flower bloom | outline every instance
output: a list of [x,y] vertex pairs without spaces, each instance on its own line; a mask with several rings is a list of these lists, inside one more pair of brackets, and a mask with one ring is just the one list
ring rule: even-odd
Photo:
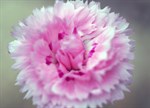
[[18,24],[14,29],[12,33],[16,40],[9,44],[9,51],[11,56],[16,62],[13,66],[13,68],[21,70],[20,71],[17,78],[17,85],[21,85],[21,91],[26,93],[25,98],[29,98],[32,97],[33,103],[39,108],[83,108],[100,106],[100,107],[108,102],[113,102],[113,101],[122,99],[124,96],[123,91],[128,91],[127,86],[130,84],[132,75],[131,76],[131,71],[133,67],[130,62],[133,58],[133,41],[129,39],[130,32],[129,25],[124,18],[120,17],[119,14],[110,11],[108,7],[101,9],[98,3],[92,2],[89,3],[78,0],[76,1],[69,1],[65,3],[61,1],[57,1],[53,7],[43,8],[39,10],[37,9],[34,10],[32,15],[23,21]]

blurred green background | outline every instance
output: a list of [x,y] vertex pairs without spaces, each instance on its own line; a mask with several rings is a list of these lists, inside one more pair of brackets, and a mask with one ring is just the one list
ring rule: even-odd
[[[96,1],[100,1],[102,7],[106,6],[110,6],[112,10],[118,13],[122,16],[126,18],[134,32],[133,36],[131,38],[135,39],[136,43],[135,58],[134,62],[135,66],[135,68],[133,76],[133,82],[131,86],[130,85],[131,93],[125,93],[125,97],[126,96],[124,100],[118,101],[113,104],[105,105],[105,107],[103,108],[150,108],[150,0],[94,0]],[[15,86],[14,87],[16,77],[17,75],[17,71],[12,69],[11,66],[14,62],[10,57],[7,50],[8,44],[10,42],[15,39],[11,36],[10,32],[12,27],[12,26],[17,24],[17,22],[25,18],[31,14],[32,10],[36,8],[40,8],[44,6],[46,7],[54,4],[54,0],[0,0],[0,108],[36,108],[32,104],[31,100],[24,100],[23,98],[24,94],[19,93],[19,87]]]

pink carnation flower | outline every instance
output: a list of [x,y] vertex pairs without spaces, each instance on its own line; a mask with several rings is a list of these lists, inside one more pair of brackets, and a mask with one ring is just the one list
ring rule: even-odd
[[83,108],[100,106],[100,107],[108,102],[113,102],[113,101],[122,99],[124,96],[123,91],[128,91],[127,86],[130,84],[132,75],[131,76],[131,71],[133,67],[130,62],[133,58],[133,42],[129,38],[130,33],[130,29],[128,29],[129,23],[126,22],[126,20],[113,12],[112,13],[108,7],[101,9],[98,3],[92,2],[89,3],[78,0],[74,1],[69,1],[65,3],[61,1],[57,1],[53,7],[38,9],[34,10],[32,15],[23,21],[18,24],[14,29],[12,34],[17,39],[9,44],[9,51],[11,56],[16,62],[13,66],[13,68],[21,70],[17,78],[17,85],[21,85],[21,91],[26,93],[25,98],[30,98],[31,96],[33,100],[33,104],[37,105],[37,108]]

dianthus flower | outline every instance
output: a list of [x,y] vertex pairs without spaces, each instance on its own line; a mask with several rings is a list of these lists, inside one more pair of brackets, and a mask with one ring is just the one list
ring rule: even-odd
[[20,71],[17,78],[17,85],[21,85],[21,91],[26,93],[25,98],[29,98],[32,97],[33,103],[38,108],[85,108],[89,107],[93,108],[97,106],[103,107],[102,105],[113,101],[122,99],[124,96],[124,91],[128,91],[128,85],[130,84],[132,76],[131,72],[133,68],[130,62],[133,58],[133,41],[129,39],[130,34],[129,24],[124,18],[113,12],[110,12],[110,8],[106,7],[102,9],[99,4],[93,1],[89,3],[78,0],[74,1],[67,1],[66,3],[62,1],[57,1],[53,7],[43,8],[34,10],[32,15],[14,27],[12,34],[16,39],[9,44],[9,51],[11,56],[16,62],[13,66],[13,68],[21,70]]

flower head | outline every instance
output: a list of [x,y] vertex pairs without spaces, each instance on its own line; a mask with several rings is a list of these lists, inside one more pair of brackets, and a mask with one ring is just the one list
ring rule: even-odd
[[133,53],[132,49],[133,47],[132,42],[129,38],[130,33],[130,29],[128,29],[129,23],[126,22],[126,20],[113,12],[112,13],[108,7],[101,9],[98,3],[93,2],[93,1],[89,3],[78,0],[74,1],[69,1],[65,3],[61,1],[57,1],[53,7],[38,9],[34,10],[32,15],[23,21],[16,26],[13,31],[13,36],[17,39],[9,44],[9,50],[11,57],[17,62],[12,66],[16,69],[21,70],[18,75],[17,80],[17,84],[21,86],[21,91],[26,93],[25,98],[30,98],[31,96],[33,100],[33,104],[37,105],[37,108],[84,108],[88,107],[101,106],[105,103],[110,102],[121,99],[124,97],[123,91],[128,91],[127,87],[131,80],[131,71],[133,68],[130,62],[133,58]]

